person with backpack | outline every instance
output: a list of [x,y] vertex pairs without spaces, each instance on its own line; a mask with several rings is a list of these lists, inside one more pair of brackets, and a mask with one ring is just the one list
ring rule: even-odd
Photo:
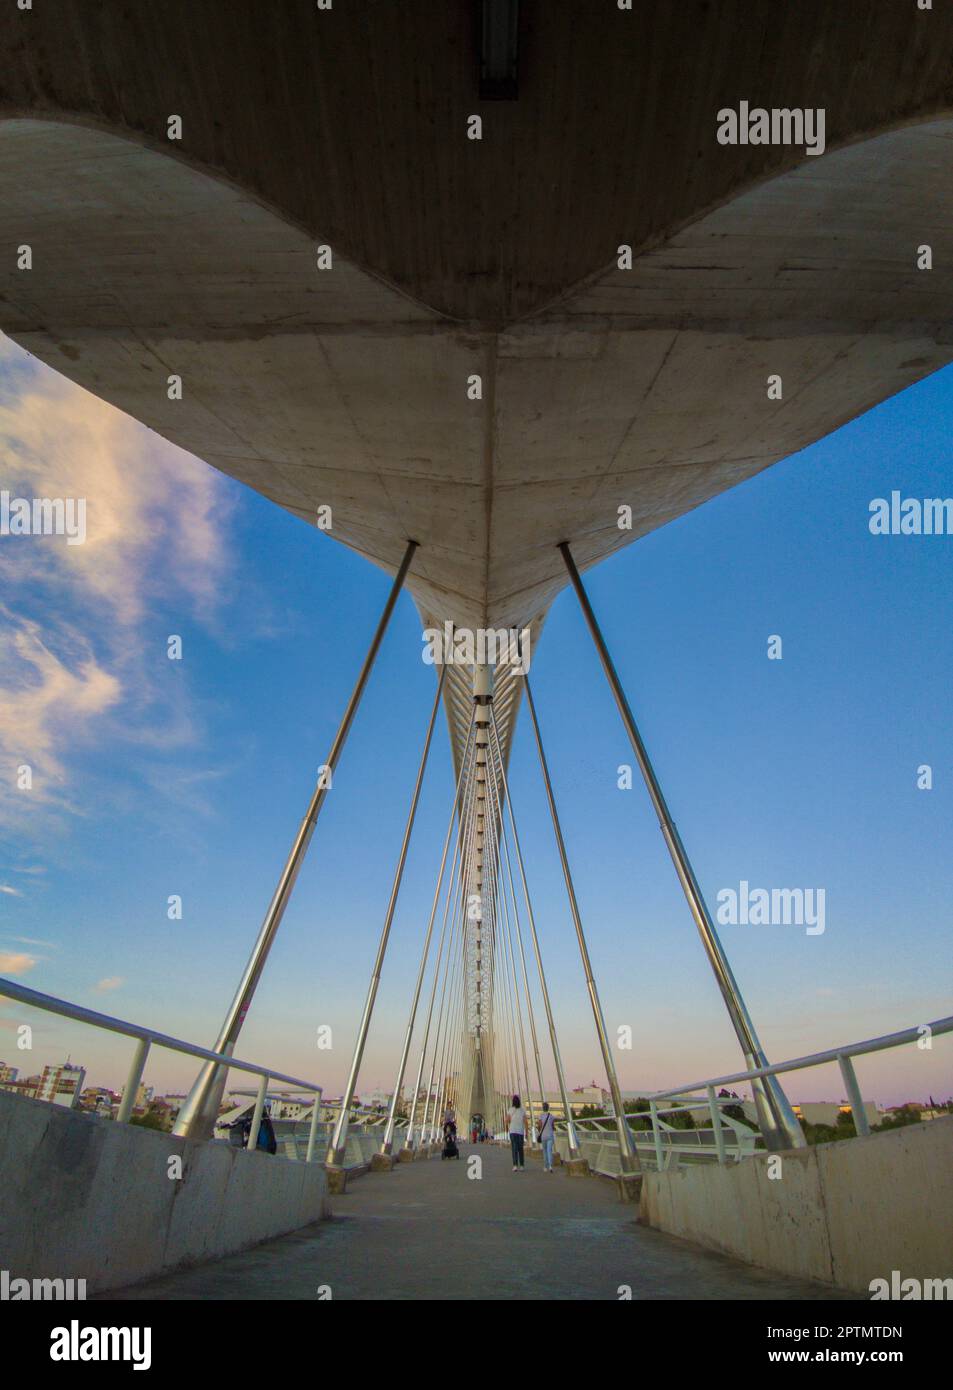
[[553,1172],[553,1156],[555,1127],[553,1116],[550,1111],[548,1102],[544,1101],[542,1107],[543,1112],[538,1124],[537,1135],[543,1151],[544,1172]]
[[512,1099],[512,1108],[510,1112],[508,1126],[513,1162],[513,1171],[517,1172],[524,1168],[524,1145],[526,1129],[526,1113],[521,1104],[519,1095],[514,1095]]
[[[263,1109],[256,1144],[256,1151],[277,1154],[277,1137],[268,1111]],[[230,1144],[247,1149],[252,1127],[252,1116],[250,1110],[231,1124]]]
[[264,1110],[262,1114],[256,1146],[257,1150],[271,1154],[277,1154],[277,1137],[268,1111]]

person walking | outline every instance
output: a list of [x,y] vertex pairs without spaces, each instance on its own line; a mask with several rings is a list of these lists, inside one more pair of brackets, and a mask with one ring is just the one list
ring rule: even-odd
[[513,1171],[516,1172],[524,1168],[524,1145],[526,1130],[526,1113],[521,1104],[519,1095],[514,1095],[512,1099],[512,1106],[509,1116],[508,1126],[513,1162]]
[[553,1172],[554,1131],[554,1118],[550,1111],[548,1102],[544,1101],[542,1107],[543,1112],[538,1125],[538,1138],[543,1148],[544,1172]]

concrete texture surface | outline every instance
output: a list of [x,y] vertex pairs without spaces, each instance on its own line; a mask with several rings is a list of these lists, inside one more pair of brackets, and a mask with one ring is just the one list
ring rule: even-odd
[[[184,1265],[215,1259],[320,1218],[327,1208],[324,1168],[261,1153],[247,1153],[222,1144],[201,1144],[140,1127],[117,1123],[46,1103],[0,1091],[0,1261],[13,1277],[84,1278],[92,1295]],[[181,1159],[182,1178],[170,1176],[169,1160]]]
[[[541,307],[608,265],[620,240],[642,250],[756,183],[801,161],[804,152],[791,146],[714,146],[715,112],[742,99],[777,107],[825,107],[828,148],[953,107],[953,14],[949,6],[864,0],[806,0],[779,8],[776,0],[639,0],[627,14],[607,0],[521,0],[519,96],[515,102],[479,101],[478,1],[349,0],[321,13],[313,0],[164,0],[154,5],[58,0],[24,11],[9,3],[0,9],[0,111],[96,125],[164,146],[170,113],[183,117],[183,138],[174,153],[230,180],[313,238],[334,243],[344,256],[461,323],[511,321]],[[485,122],[482,142],[466,139],[467,117],[477,111]]]
[[[519,100],[479,102],[476,3],[350,1],[322,13],[311,0],[164,0],[160,6],[122,7],[64,0],[26,12],[8,4],[0,15],[0,242],[34,249],[33,270],[20,271],[11,252],[0,271],[0,328],[56,369],[313,524],[319,506],[333,507],[333,537],[393,571],[409,536],[421,542],[409,585],[424,615],[470,627],[516,627],[542,615],[566,580],[555,544],[570,539],[583,568],[799,449],[952,358],[953,261],[946,244],[953,206],[953,10],[868,0],[805,0],[779,10],[775,0],[642,0],[627,13],[605,0],[521,0]],[[740,101],[825,110],[827,153],[809,158],[801,146],[717,144],[717,111]],[[934,244],[934,269],[915,269],[920,244]],[[316,269],[316,245],[333,247],[333,270]],[[167,375],[183,376],[183,399],[166,398]],[[782,375],[783,400],[767,400],[767,376]],[[633,247],[633,270],[615,268],[620,244]],[[471,113],[484,119],[483,139],[466,138]],[[182,140],[168,140],[169,116],[182,117]],[[467,398],[468,377],[481,375],[482,399]],[[632,530],[618,528],[619,506],[632,507]]]
[[865,1290],[874,1278],[888,1278],[895,1268],[905,1277],[950,1279],[953,1275],[953,1116],[903,1128],[893,1132],[820,1147],[817,1152],[836,1283]]
[[[331,536],[392,572],[411,537],[420,543],[407,584],[428,623],[517,628],[542,615],[567,580],[555,545],[568,538],[583,569],[805,446],[953,359],[953,259],[945,250],[945,227],[953,223],[953,121],[902,129],[828,154],[747,192],[637,258],[630,272],[612,268],[518,322],[460,324],[390,286],[337,251],[331,271],[316,269],[314,239],[242,190],[163,152],[110,133],[60,122],[0,119],[0,241],[33,247],[33,269],[22,272],[11,255],[0,269],[0,329],[58,371],[314,526],[323,505],[332,508]],[[934,269],[916,270],[916,247],[933,243]],[[782,377],[782,400],[767,399],[768,375]],[[182,377],[182,399],[168,399],[168,376]],[[468,378],[482,377],[483,399],[468,398]],[[631,530],[618,526],[622,506],[631,507]]]
[[[587,1300],[618,1299],[620,1286],[629,1285],[633,1299],[826,1299],[838,1295],[817,1285],[776,1277],[636,1224],[632,1208],[619,1202],[614,1183],[596,1178],[570,1180],[561,1170],[547,1176],[537,1164],[513,1175],[507,1149],[461,1144],[461,1160],[398,1165],[391,1174],[370,1174],[351,1185],[344,1196],[331,1199],[332,1220],[224,1260],[120,1292],[115,1297],[135,1299],[316,1299],[320,1287],[329,1287],[333,1299],[392,1300]],[[483,1161],[483,1177],[476,1181],[467,1177],[468,1159],[475,1154]]]
[[864,1296],[875,1278],[890,1279],[892,1271],[921,1280],[953,1277],[953,1117],[783,1154],[780,1178],[768,1177],[769,1157],[760,1155],[735,1166],[692,1165],[670,1173],[646,1173],[641,1198],[641,1217],[651,1226],[792,1277],[817,1279]]

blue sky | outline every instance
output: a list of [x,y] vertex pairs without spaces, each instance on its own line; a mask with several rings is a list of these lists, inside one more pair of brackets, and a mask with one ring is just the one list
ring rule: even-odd
[[[0,538],[0,963],[32,987],[208,1045],[214,1040],[390,586],[382,571],[4,345],[0,357],[0,484],[24,495],[87,495],[90,542],[68,551],[61,538]],[[711,905],[724,886],[824,888],[827,928],[724,926],[721,935],[767,1051],[774,1061],[925,1022],[951,1012],[953,537],[871,537],[867,522],[873,496],[953,496],[953,369],[894,398],[842,430],[627,548],[585,579],[681,834]],[[632,755],[572,595],[556,601],[532,660],[534,690],[608,1026],[632,1025],[635,1045],[620,1061],[624,1089],[660,1088],[740,1067],[737,1047],[641,782],[620,791],[616,771]],[[402,597],[237,1052],[338,1089],[343,1080],[386,902],[433,691],[413,601]],[[570,1083],[602,1075],[529,729],[520,717],[510,773]],[[362,1075],[362,1089],[391,1086],[452,792],[446,732],[441,719]],[[0,1009],[0,1058],[31,1072],[71,1051],[95,1084],[121,1084],[128,1045],[8,1004]],[[940,1038],[931,1051],[909,1048],[858,1064],[863,1093],[883,1103],[951,1093],[950,1043]],[[146,1078],[161,1089],[184,1089],[193,1074],[188,1062],[158,1053]],[[792,1081],[794,1099],[841,1098],[841,1080],[831,1070]],[[14,768],[26,761],[37,771],[34,792],[13,791]],[[16,1052],[14,1027],[35,1023],[33,1053]],[[332,1025],[334,1051],[317,1051],[316,1028]],[[168,895],[183,896],[183,921],[167,920]],[[183,661],[166,659],[168,635],[183,637]],[[916,768],[932,765],[933,790],[917,790]],[[783,637],[783,660],[767,660],[769,635]]]

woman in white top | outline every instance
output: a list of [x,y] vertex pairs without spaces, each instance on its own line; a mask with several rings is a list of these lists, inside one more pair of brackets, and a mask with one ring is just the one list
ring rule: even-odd
[[524,1168],[524,1143],[526,1128],[526,1115],[521,1103],[519,1095],[513,1095],[508,1124],[513,1162],[513,1171],[516,1172]]

